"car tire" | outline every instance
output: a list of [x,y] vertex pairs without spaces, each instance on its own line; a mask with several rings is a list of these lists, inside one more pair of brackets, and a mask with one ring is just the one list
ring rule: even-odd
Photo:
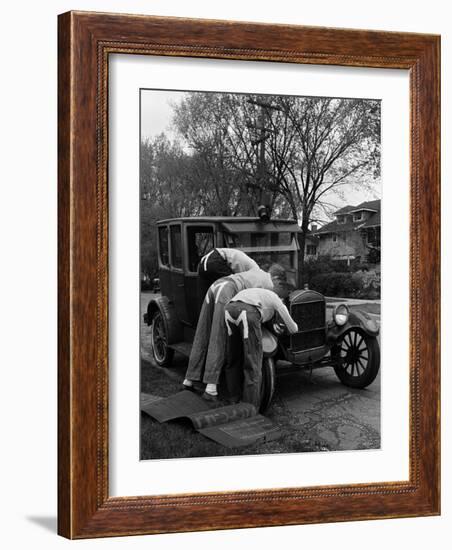
[[167,328],[162,315],[161,311],[156,311],[152,317],[151,330],[151,344],[153,356],[158,366],[163,367],[169,367],[172,362],[174,354],[174,350],[168,346],[168,339]]
[[334,370],[340,381],[345,385],[349,387],[362,389],[370,385],[375,379],[379,371],[380,365],[380,347],[377,338],[370,336],[361,330],[356,328],[352,328],[343,334],[337,344],[332,350],[331,353],[334,363]]
[[276,378],[275,369],[275,362],[273,357],[264,357],[262,367],[262,374],[260,392],[260,402],[259,413],[265,413],[269,407],[275,390],[275,382]]

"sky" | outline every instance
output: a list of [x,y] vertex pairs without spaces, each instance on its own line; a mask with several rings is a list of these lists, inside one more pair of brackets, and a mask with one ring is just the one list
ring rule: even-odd
[[[170,139],[175,136],[171,128],[171,121],[173,109],[172,105],[180,102],[184,96],[186,92],[163,90],[141,90],[141,139],[152,139],[164,131]],[[346,205],[357,205],[365,201],[381,198],[381,185],[372,191],[358,188],[355,186],[344,186],[342,189],[342,197],[336,193],[325,196],[325,200],[340,208]],[[325,216],[324,221],[329,221]]]
[[153,138],[163,132],[171,134],[170,126],[172,114],[172,103],[179,103],[185,94],[185,92],[175,91],[177,92],[156,90],[141,90],[141,135],[142,139]]

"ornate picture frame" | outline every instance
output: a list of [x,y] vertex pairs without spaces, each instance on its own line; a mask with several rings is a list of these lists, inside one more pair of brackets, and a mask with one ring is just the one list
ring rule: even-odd
[[[58,316],[58,453],[58,532],[67,538],[77,538],[220,529],[435,515],[440,514],[440,272],[440,37],[432,35],[323,28],[82,12],[69,12],[59,16],[58,107],[58,207],[59,211],[58,274],[59,311]],[[174,56],[408,70],[410,81],[410,362],[409,481],[184,494],[109,497],[108,470],[109,459],[108,256],[109,231],[108,186],[108,70],[110,54]]]

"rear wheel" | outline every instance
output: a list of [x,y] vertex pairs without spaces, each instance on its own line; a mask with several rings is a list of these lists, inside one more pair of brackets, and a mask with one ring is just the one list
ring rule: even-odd
[[377,339],[366,334],[361,330],[352,328],[343,335],[338,343],[331,351],[332,357],[335,362],[334,368],[337,376],[344,385],[355,388],[364,388],[371,384],[377,376],[380,365],[380,349]]
[[275,363],[273,357],[264,357],[262,367],[262,375],[260,393],[260,403],[259,412],[264,414],[270,405],[275,389]]
[[157,364],[162,367],[167,367],[171,364],[174,354],[174,350],[168,346],[168,335],[161,311],[157,311],[152,318],[151,331],[151,345],[154,358]]

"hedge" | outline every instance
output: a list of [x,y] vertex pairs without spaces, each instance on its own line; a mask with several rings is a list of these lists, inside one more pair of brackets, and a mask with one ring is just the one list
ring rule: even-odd
[[375,271],[360,271],[355,273],[333,272],[314,275],[310,278],[309,287],[327,296],[347,297],[351,298],[380,299],[381,281],[380,274]]

